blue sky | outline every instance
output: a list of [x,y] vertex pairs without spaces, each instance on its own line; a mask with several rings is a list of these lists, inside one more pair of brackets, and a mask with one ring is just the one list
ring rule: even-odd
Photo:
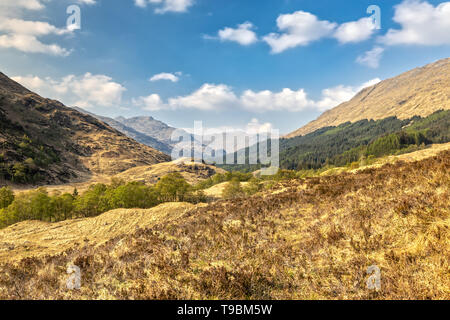
[[[176,127],[190,128],[195,120],[202,120],[206,127],[244,128],[249,124],[275,128],[286,134],[309,122],[326,110],[350,98],[363,87],[448,56],[450,51],[450,2],[413,0],[401,1],[351,0],[345,1],[309,0],[73,0],[2,0],[0,7],[0,70],[41,95],[60,100],[69,106],[78,105],[92,112],[108,116],[123,116],[150,115]],[[81,30],[68,30],[66,8],[73,3],[81,8]],[[381,8],[381,29],[377,30],[366,10],[372,4]]]

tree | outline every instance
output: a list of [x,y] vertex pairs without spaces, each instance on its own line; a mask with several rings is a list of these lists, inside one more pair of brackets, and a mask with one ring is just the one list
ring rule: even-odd
[[156,191],[154,188],[146,186],[144,184],[137,182],[132,182],[125,185],[121,185],[111,190],[108,194],[109,199],[109,203],[112,208],[150,208],[156,206],[158,203],[158,196]]
[[192,188],[186,181],[180,173],[170,173],[162,178],[156,185],[155,188],[161,202],[173,202],[184,201],[184,199],[187,194]]
[[10,187],[4,187],[0,189],[0,209],[5,208],[7,208],[14,200],[14,194]]
[[74,198],[71,194],[67,193],[64,194],[55,196],[52,199],[52,204],[54,209],[55,215],[55,219],[58,221],[65,220],[71,218],[73,213],[74,207]]
[[96,184],[90,186],[88,190],[81,196],[78,197],[74,202],[76,212],[83,217],[89,217],[96,216],[100,214],[109,210],[110,208],[108,200],[105,196],[105,192],[107,191],[107,186],[103,184]]

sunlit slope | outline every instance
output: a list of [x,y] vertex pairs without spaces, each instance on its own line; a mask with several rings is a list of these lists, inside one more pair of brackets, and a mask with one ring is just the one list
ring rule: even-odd
[[335,126],[347,122],[354,122],[365,119],[372,119],[377,120],[392,116],[396,116],[400,119],[407,119],[417,115],[424,117],[429,115],[438,110],[445,109],[450,109],[450,57],[425,66],[420,68],[417,68],[393,78],[383,81],[371,87],[364,89],[356,95],[353,99],[338,106],[322,114],[318,119],[295,131],[285,137],[289,138],[313,132],[318,129],[329,126]]
[[40,256],[59,253],[71,248],[80,248],[88,244],[99,245],[117,236],[127,234],[133,234],[137,228],[144,228],[151,227],[156,224],[178,219],[187,210],[194,208],[193,204],[183,203],[166,203],[151,209],[119,209],[108,212],[97,217],[64,221],[56,223],[49,223],[37,221],[25,221],[4,229],[0,231],[0,261],[9,261],[34,256]]
[[141,166],[130,169],[115,176],[115,178],[122,179],[126,181],[140,181],[151,184],[156,183],[158,179],[170,173],[178,172],[185,178],[188,183],[193,184],[197,183],[212,176],[217,173],[225,173],[226,171],[211,165],[191,161],[185,158],[182,158],[174,161],[156,164],[148,166]]

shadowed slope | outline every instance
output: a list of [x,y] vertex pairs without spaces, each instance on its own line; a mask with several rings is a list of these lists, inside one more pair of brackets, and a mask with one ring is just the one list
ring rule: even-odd
[[27,89],[0,73],[0,176],[0,180],[26,184],[36,183],[43,184],[67,182],[84,179],[93,174],[115,174],[139,165],[148,165],[169,160],[168,156],[147,146],[138,143],[102,122],[92,117],[66,107],[58,101],[43,98]]

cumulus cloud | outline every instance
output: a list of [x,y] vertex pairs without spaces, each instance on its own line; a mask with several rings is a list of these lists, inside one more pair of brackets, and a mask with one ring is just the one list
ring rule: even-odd
[[358,63],[375,69],[379,67],[379,64],[385,50],[384,48],[380,47],[376,46],[378,47],[375,47],[371,50],[366,52],[362,55],[357,57],[356,61]]
[[305,46],[323,37],[330,35],[336,28],[337,24],[328,21],[320,20],[314,15],[310,13],[302,11],[298,11],[294,13],[281,15],[277,18],[277,26],[281,33],[272,33],[264,37],[263,40],[270,45],[273,53],[280,53],[288,49],[300,46]]
[[256,34],[252,29],[254,28],[253,24],[249,22],[245,22],[245,23],[238,25],[237,28],[230,28],[228,27],[223,29],[218,32],[218,36],[221,41],[231,41],[236,42],[242,45],[247,46],[252,44],[258,41],[258,38]]
[[140,107],[145,110],[150,111],[156,111],[168,109],[170,110],[170,106],[166,105],[158,94],[152,94],[148,96],[143,96],[136,98],[132,98],[132,103],[136,106]]
[[272,53],[277,54],[289,49],[301,46],[306,46],[313,42],[327,37],[336,39],[341,43],[354,43],[364,41],[370,38],[377,29],[371,18],[362,18],[358,20],[341,24],[325,20],[321,20],[316,16],[308,12],[302,11],[298,11],[291,14],[286,14],[280,15],[277,19],[277,26],[280,33],[271,33],[262,38],[272,48]]
[[189,95],[170,98],[165,104],[157,93],[144,97],[140,97],[132,101],[134,105],[138,106],[146,110],[152,111],[163,110],[190,109],[196,109],[205,111],[218,110],[229,107],[236,103],[238,99],[229,86],[222,84],[217,85],[213,84],[204,84],[202,87]]
[[[228,133],[239,132],[251,134],[265,133],[269,133],[273,129],[273,125],[269,122],[261,123],[259,119],[253,117],[246,125],[242,126],[233,126],[227,125],[215,127],[203,127],[203,132],[205,136],[211,136],[217,134],[224,133]],[[189,133],[194,133],[194,128],[184,128],[182,129]]]
[[68,50],[56,44],[45,44],[40,41],[34,36],[30,35],[16,34],[12,34],[8,35],[0,35],[0,47],[7,48],[12,48],[20,51],[32,53],[41,53],[54,55],[59,56],[66,56],[70,54],[70,50]]
[[286,88],[278,92],[267,90],[257,92],[250,90],[244,91],[241,95],[237,95],[229,86],[222,84],[217,85],[213,84],[205,84],[199,89],[188,95],[174,98],[169,98],[166,103],[158,94],[152,94],[148,96],[133,99],[133,104],[146,110],[152,111],[165,110],[190,109],[196,109],[205,111],[224,110],[235,108],[245,109],[252,112],[259,113],[274,111],[279,111],[296,112],[308,109],[314,109],[323,111],[336,106],[343,102],[350,100],[357,93],[364,88],[378,83],[381,79],[374,79],[359,86],[346,86],[342,85],[335,87],[322,90],[322,97],[317,101],[310,99],[304,89],[294,90]]
[[172,108],[176,109],[181,108],[187,108],[203,110],[214,110],[227,108],[235,103],[237,99],[231,88],[229,86],[222,84],[217,85],[213,84],[205,84],[200,88],[191,94],[187,96],[183,96],[169,99],[169,104]]
[[[66,49],[55,43],[45,43],[40,40],[40,37],[52,35],[61,36],[73,32],[66,28],[59,28],[52,25],[47,22],[27,20],[21,19],[25,11],[41,12],[45,7],[44,3],[48,1],[34,0],[2,0],[0,3],[0,34],[0,48],[12,48],[23,52],[36,53],[41,53],[60,56],[66,56],[70,54],[70,50]],[[79,0],[80,3],[91,4],[96,2],[92,0]]]
[[59,80],[56,80],[49,77],[45,78],[41,78],[36,76],[20,76],[12,77],[12,79],[43,96],[58,100],[70,106],[76,106],[84,108],[105,107],[120,107],[122,100],[122,93],[127,90],[120,84],[113,81],[113,79],[105,75],[95,75],[87,73],[82,76],[69,75]]
[[2,9],[0,12],[7,12],[16,11],[19,9],[36,10],[40,10],[44,8],[45,7],[40,0],[2,0],[0,3],[0,9]]
[[273,92],[268,90],[257,92],[250,90],[246,90],[242,95],[240,101],[243,108],[255,112],[278,111],[300,111],[309,107],[312,106],[313,102],[307,98],[307,95],[303,88],[296,91],[294,91],[288,88],[286,88],[279,92]]
[[77,0],[78,3],[83,4],[92,5],[96,4],[96,0]]
[[436,7],[426,1],[414,0],[406,0],[395,7],[395,12],[393,20],[402,27],[399,29],[389,29],[386,35],[380,38],[380,41],[388,45],[424,45],[429,46],[450,44],[450,2],[444,2],[436,6]]
[[332,88],[324,89],[322,92],[322,98],[318,101],[313,103],[315,108],[321,111],[325,111],[329,109],[333,108],[344,102],[351,100],[358,92],[365,88],[375,85],[381,81],[379,78],[375,78],[358,86],[348,86],[340,85]]
[[194,4],[194,0],[134,0],[136,6],[143,8],[147,7],[148,4],[156,5],[155,13],[162,14],[169,12],[185,12]]
[[149,79],[149,81],[154,82],[158,81],[165,80],[173,82],[177,82],[179,81],[179,77],[181,74],[181,72],[178,72],[174,74],[170,73],[163,73],[157,74],[153,76]]
[[333,36],[341,43],[352,43],[364,41],[370,38],[376,30],[376,26],[373,22],[372,18],[363,18],[357,21],[345,23],[339,26]]

